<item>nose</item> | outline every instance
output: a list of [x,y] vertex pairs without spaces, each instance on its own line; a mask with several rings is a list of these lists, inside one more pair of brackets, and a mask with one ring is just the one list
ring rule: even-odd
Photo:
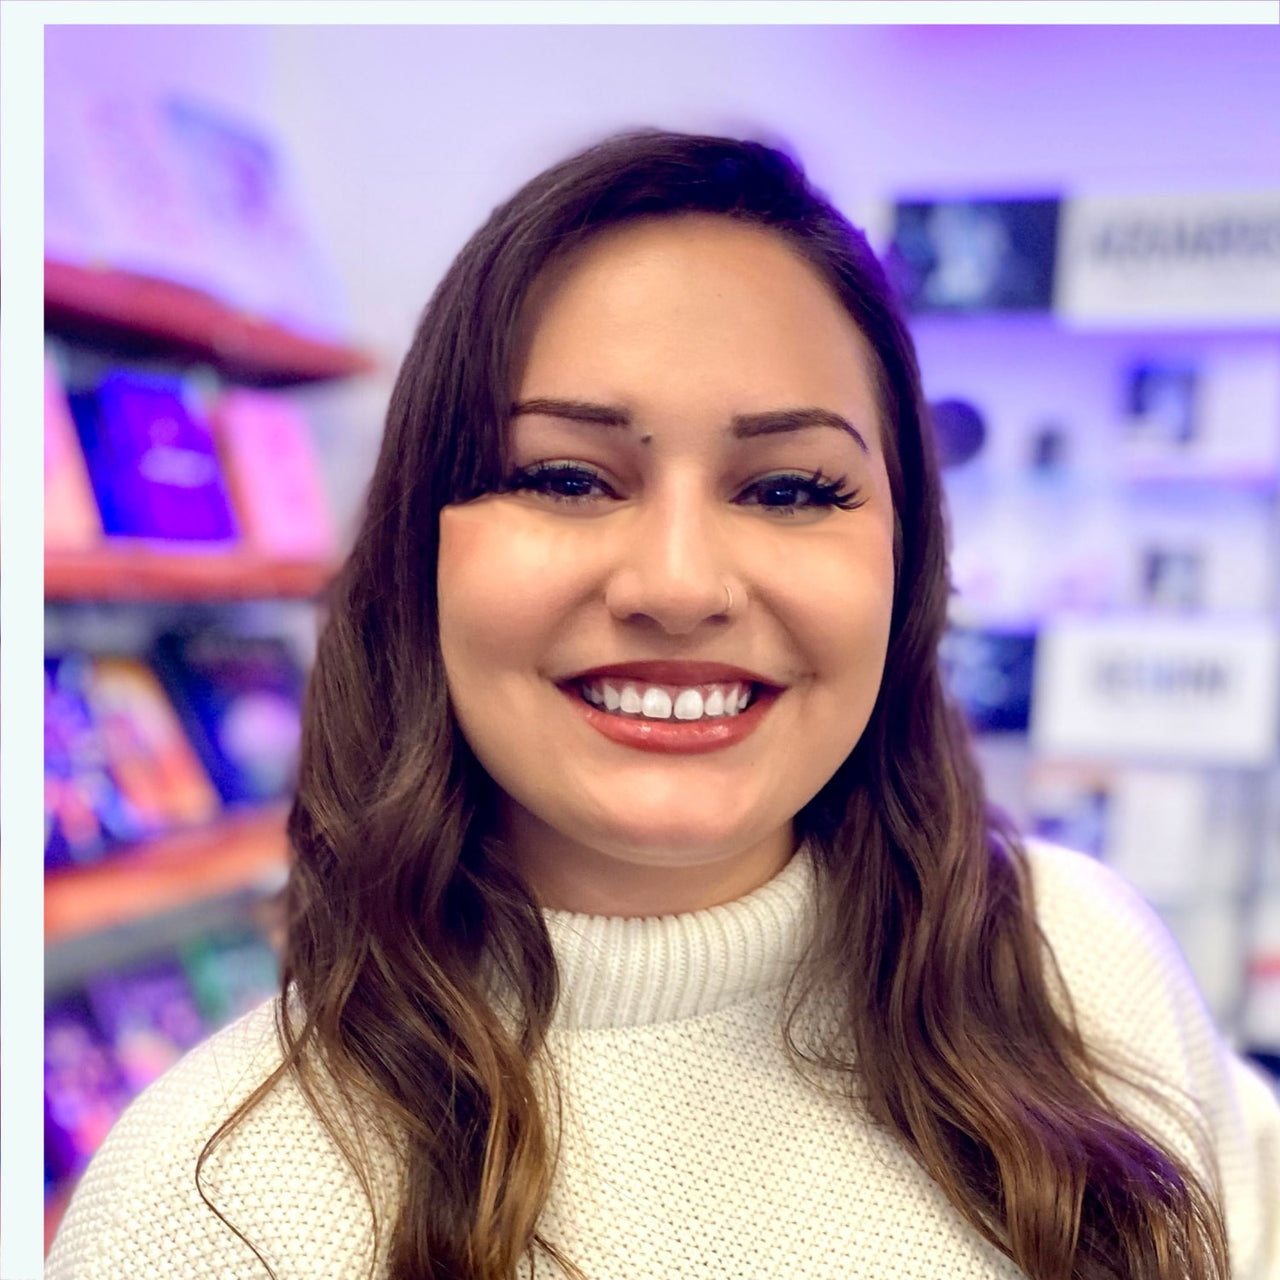
[[[633,519],[615,529],[618,542],[605,592],[606,606],[619,621],[651,623],[672,636],[688,635],[708,620],[725,620],[730,602],[728,587],[737,580],[728,561],[728,544],[713,501],[702,494],[692,480],[640,504]],[[741,600],[746,592],[733,590],[733,602]]]

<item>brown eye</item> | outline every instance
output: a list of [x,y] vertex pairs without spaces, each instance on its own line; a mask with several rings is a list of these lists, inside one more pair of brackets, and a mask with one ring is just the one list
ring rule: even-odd
[[598,497],[617,497],[615,493],[594,470],[575,463],[545,463],[518,470],[508,479],[507,491],[528,491],[544,495],[560,502],[573,503],[589,501]]
[[848,488],[846,479],[828,480],[820,471],[812,474],[786,473],[769,476],[755,482],[742,492],[737,501],[742,505],[755,505],[784,514],[792,514],[802,509],[837,507],[848,511],[862,504],[856,490]]

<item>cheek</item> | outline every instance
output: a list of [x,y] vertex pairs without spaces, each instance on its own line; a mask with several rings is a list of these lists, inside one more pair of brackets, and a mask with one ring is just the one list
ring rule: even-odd
[[496,506],[477,505],[447,509],[441,515],[437,585],[441,643],[451,688],[467,683],[467,677],[536,665],[543,648],[571,608],[576,592],[579,558],[568,548],[559,548]]
[[884,665],[893,606],[893,558],[891,525],[860,530],[858,538],[827,548],[822,555],[792,558],[786,587],[788,604],[783,614],[792,620],[794,639],[818,680],[840,686],[847,695],[874,699]]

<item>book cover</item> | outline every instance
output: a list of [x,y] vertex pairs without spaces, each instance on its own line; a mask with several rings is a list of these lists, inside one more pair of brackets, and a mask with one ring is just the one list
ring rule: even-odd
[[905,201],[896,204],[893,239],[886,255],[886,269],[909,310],[918,313],[965,313],[989,311],[1048,311],[1052,304],[1060,201],[1050,198]]
[[262,553],[287,559],[325,560],[334,554],[336,537],[309,424],[297,403],[283,394],[236,388],[224,394],[213,410],[214,427],[246,541]]
[[209,425],[188,405],[182,382],[117,371],[104,379],[95,391],[78,392],[68,397],[106,534],[187,543],[233,543],[237,535],[225,484]]
[[302,674],[284,642],[274,637],[236,637],[212,630],[187,634],[169,633],[157,639],[154,664],[210,776],[226,804],[261,803],[285,797],[294,785],[301,728]]
[[45,659],[44,720],[44,797],[46,869],[97,862],[116,843],[140,838],[151,830],[148,823],[122,789],[111,768],[104,735],[90,708],[91,661],[82,654],[48,654]]
[[324,340],[340,341],[348,325],[336,271],[319,249],[277,143],[257,122],[237,119],[202,102],[175,96],[158,105],[175,171],[181,174],[193,219],[220,274],[220,293],[246,310],[269,317],[290,328]]
[[206,1024],[212,1028],[223,1027],[280,992],[280,961],[268,941],[256,930],[246,929],[195,938],[180,946],[179,953]]
[[96,1025],[84,995],[76,993],[46,1006],[44,1024],[45,1183],[54,1184],[78,1173],[99,1146],[129,1101],[130,1093],[107,1042]]
[[101,522],[63,385],[54,362],[46,356],[44,372],[44,544],[46,551],[76,551],[90,549],[100,541],[102,533]]
[[91,707],[101,731],[107,757],[115,782],[145,823],[154,830],[205,823],[217,816],[220,800],[154,672],[139,659],[128,657],[95,657],[91,663],[88,693]]
[[208,1034],[185,973],[175,956],[162,956],[125,971],[98,974],[85,985],[91,1010],[112,1049],[127,1088],[134,1094],[147,1086]]

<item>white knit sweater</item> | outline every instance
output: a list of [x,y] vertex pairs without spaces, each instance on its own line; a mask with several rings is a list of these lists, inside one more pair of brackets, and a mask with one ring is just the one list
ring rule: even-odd
[[[546,913],[565,988],[551,1043],[567,1101],[562,1156],[541,1228],[594,1280],[1011,1280],[1023,1274],[970,1228],[896,1141],[856,1117],[848,1104],[799,1077],[785,1059],[778,1028],[782,989],[811,927],[814,869],[801,853],[772,881],[738,902],[681,916],[642,920]],[[1156,1067],[1162,1082],[1189,1090],[1209,1124],[1224,1182],[1234,1280],[1280,1280],[1280,1107],[1266,1083],[1220,1043],[1181,957],[1154,913],[1113,873],[1085,856],[1033,845],[1032,862],[1039,915],[1091,1041],[1124,1048]],[[193,1178],[196,1155],[216,1125],[278,1058],[268,1004],[191,1053],[128,1108],[82,1179],[49,1257],[45,1280],[254,1280],[267,1274],[251,1252],[201,1203]],[[295,1087],[277,1088],[209,1164],[206,1183],[216,1201],[271,1262],[278,1280],[358,1280],[374,1256],[361,1189]],[[1190,1158],[1193,1151],[1162,1111],[1122,1099]]]

